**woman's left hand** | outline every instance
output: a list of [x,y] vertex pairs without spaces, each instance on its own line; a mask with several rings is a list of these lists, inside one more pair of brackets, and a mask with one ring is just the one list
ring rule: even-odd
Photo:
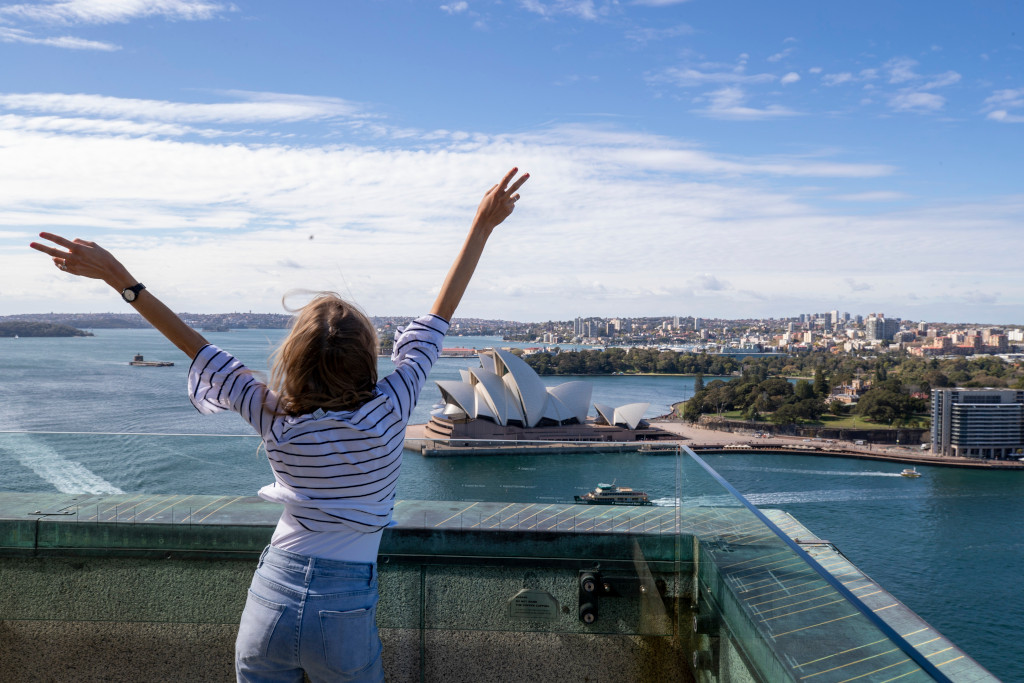
[[489,232],[511,214],[520,196],[517,192],[520,187],[529,178],[529,174],[524,174],[509,185],[519,169],[513,167],[503,178],[500,182],[488,190],[478,208],[474,222],[474,226],[479,226],[484,228]]

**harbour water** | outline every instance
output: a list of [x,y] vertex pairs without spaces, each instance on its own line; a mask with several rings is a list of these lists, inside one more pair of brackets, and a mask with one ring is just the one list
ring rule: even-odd
[[[1024,680],[1024,644],[1016,634],[1024,613],[1018,576],[1024,553],[1024,473],[920,467],[921,479],[898,477],[901,465],[815,456],[782,456],[745,453],[706,457],[710,464],[756,505],[785,509],[818,534],[836,544],[851,560],[1004,681]],[[189,361],[152,330],[96,330],[96,337],[59,339],[0,339],[0,472],[0,491],[251,494],[270,480],[270,470],[247,426],[236,415],[199,416],[184,395]],[[647,491],[658,504],[673,504],[677,484],[672,459],[634,454],[575,456],[511,456],[476,458],[423,458],[408,452],[399,489],[399,498],[523,502],[566,502],[600,482],[613,480]],[[651,417],[666,413],[670,404],[693,394],[692,377],[583,377],[594,384],[594,401],[616,405],[649,400]],[[283,331],[247,330],[206,335],[258,371],[265,371],[267,357]],[[476,359],[440,359],[430,379],[457,379],[459,369],[477,365]],[[440,392],[429,381],[413,421],[425,421]],[[127,363],[136,352],[151,360],[174,360],[172,368],[132,368]],[[451,338],[451,347],[503,345],[499,340]],[[549,385],[581,378],[551,377]],[[381,373],[390,370],[390,360],[380,360]]]

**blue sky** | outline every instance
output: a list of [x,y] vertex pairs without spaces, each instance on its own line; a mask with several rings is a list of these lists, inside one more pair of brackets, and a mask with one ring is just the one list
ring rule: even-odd
[[0,5],[0,313],[117,310],[121,302],[102,286],[60,274],[25,246],[40,229],[95,240],[117,252],[135,274],[176,310],[201,312],[231,310],[281,311],[281,295],[296,288],[340,290],[374,314],[415,314],[428,308],[484,190],[513,164],[532,173],[518,210],[493,237],[459,315],[541,321],[587,315],[787,316],[831,309],[930,320],[1024,324],[1024,193],[1020,185],[1024,119],[1024,10],[1019,3],[904,2],[811,3],[531,0],[268,2],[197,0],[65,0]]

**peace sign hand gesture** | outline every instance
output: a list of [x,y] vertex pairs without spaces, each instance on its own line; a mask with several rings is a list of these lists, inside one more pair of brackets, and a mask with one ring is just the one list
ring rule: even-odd
[[480,203],[474,221],[473,225],[484,229],[488,233],[511,214],[520,196],[517,191],[529,177],[528,173],[522,175],[509,186],[509,184],[518,172],[518,168],[512,168],[503,178],[500,182],[489,189]]

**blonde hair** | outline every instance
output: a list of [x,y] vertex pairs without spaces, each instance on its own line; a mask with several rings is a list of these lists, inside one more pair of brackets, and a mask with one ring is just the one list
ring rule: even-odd
[[377,354],[378,344],[376,330],[367,316],[353,304],[332,292],[317,292],[310,302],[298,309],[288,309],[297,313],[291,331],[274,354],[271,372],[271,385],[279,395],[281,409],[288,415],[304,415],[320,408],[331,411],[356,409],[374,396],[377,379]]

